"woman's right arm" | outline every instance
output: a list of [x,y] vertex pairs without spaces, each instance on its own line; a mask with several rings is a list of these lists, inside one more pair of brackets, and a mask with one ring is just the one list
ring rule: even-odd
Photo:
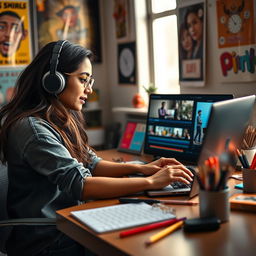
[[172,182],[177,181],[181,181],[187,183],[192,182],[192,177],[188,176],[182,165],[173,165],[164,167],[156,173],[150,176],[143,178],[122,178],[100,177],[87,177],[84,181],[85,183],[83,189],[82,196],[82,200],[95,199],[103,199],[117,197],[126,195],[146,190],[156,189],[160,189],[168,185]]

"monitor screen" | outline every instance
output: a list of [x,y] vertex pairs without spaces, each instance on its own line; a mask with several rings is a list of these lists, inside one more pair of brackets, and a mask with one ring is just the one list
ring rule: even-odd
[[197,163],[211,110],[211,107],[214,102],[232,99],[233,95],[210,94],[206,95],[200,94],[151,94],[150,97],[148,111],[144,149],[145,154],[151,154],[157,157],[165,156],[166,157],[174,157],[180,161],[185,161],[193,163]]

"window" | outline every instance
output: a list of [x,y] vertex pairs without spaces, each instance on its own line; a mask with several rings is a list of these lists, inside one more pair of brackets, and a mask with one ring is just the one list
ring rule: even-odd
[[154,86],[158,88],[157,93],[180,93],[179,81],[178,48],[177,27],[176,4],[176,0],[147,0],[148,23],[149,29],[149,50],[150,72],[150,80],[156,85]]

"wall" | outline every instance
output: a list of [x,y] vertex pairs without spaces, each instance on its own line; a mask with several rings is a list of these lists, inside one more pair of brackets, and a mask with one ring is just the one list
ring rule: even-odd
[[[113,10],[113,1],[107,0],[100,0],[101,5],[103,29],[104,61],[105,72],[103,77],[107,80],[99,80],[102,82],[102,86],[106,86],[109,88],[104,90],[101,94],[109,98],[109,102],[105,99],[104,103],[109,104],[103,106],[108,106],[108,117],[112,118],[111,108],[116,107],[132,107],[131,102],[133,95],[140,90],[135,86],[119,86],[117,79],[117,42],[115,36],[115,26],[112,14]],[[206,57],[207,55],[206,73],[207,79],[204,87],[198,88],[185,87],[181,88],[181,93],[232,93],[237,97],[246,95],[255,94],[256,82],[236,83],[221,83],[220,79],[217,75],[220,71],[218,62],[216,37],[217,33],[217,28],[215,20],[216,11],[215,10],[215,0],[208,0],[207,5],[207,50]],[[134,6],[134,0],[130,0],[131,9],[134,12],[138,2],[145,2],[141,0],[135,2],[136,6]],[[254,115],[254,120],[256,120],[256,109]],[[132,37],[136,38],[135,31]],[[139,39],[137,35],[137,44],[140,38]],[[137,31],[137,34],[142,34]],[[99,69],[99,74],[102,76]]]
[[181,88],[181,93],[231,93],[235,95],[235,97],[243,96],[253,94],[255,94],[256,90],[256,77],[255,82],[235,83],[221,83],[219,74],[221,73],[218,56],[217,35],[217,26],[215,21],[216,19],[216,12],[215,8],[216,2],[215,0],[208,0],[207,9],[207,25],[206,29],[207,33],[207,43],[206,54],[207,58],[206,69],[206,86],[199,88]]

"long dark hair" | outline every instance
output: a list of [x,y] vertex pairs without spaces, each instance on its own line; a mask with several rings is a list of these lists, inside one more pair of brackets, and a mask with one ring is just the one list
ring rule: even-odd
[[[88,150],[90,148],[88,144],[88,138],[85,131],[85,122],[82,112],[66,109],[56,96],[48,94],[42,87],[42,77],[49,70],[53,47],[57,42],[51,42],[42,48],[32,62],[25,69],[21,74],[16,83],[12,100],[0,109],[0,144],[1,160],[5,163],[8,157],[7,154],[7,147],[8,131],[15,122],[29,116],[41,118],[49,122],[53,128],[57,130],[62,137],[66,146],[72,157],[85,164],[89,162],[90,156]],[[61,73],[71,73],[77,70],[82,62],[86,58],[92,59],[92,52],[78,45],[73,44],[67,41],[62,48],[57,69]]]

